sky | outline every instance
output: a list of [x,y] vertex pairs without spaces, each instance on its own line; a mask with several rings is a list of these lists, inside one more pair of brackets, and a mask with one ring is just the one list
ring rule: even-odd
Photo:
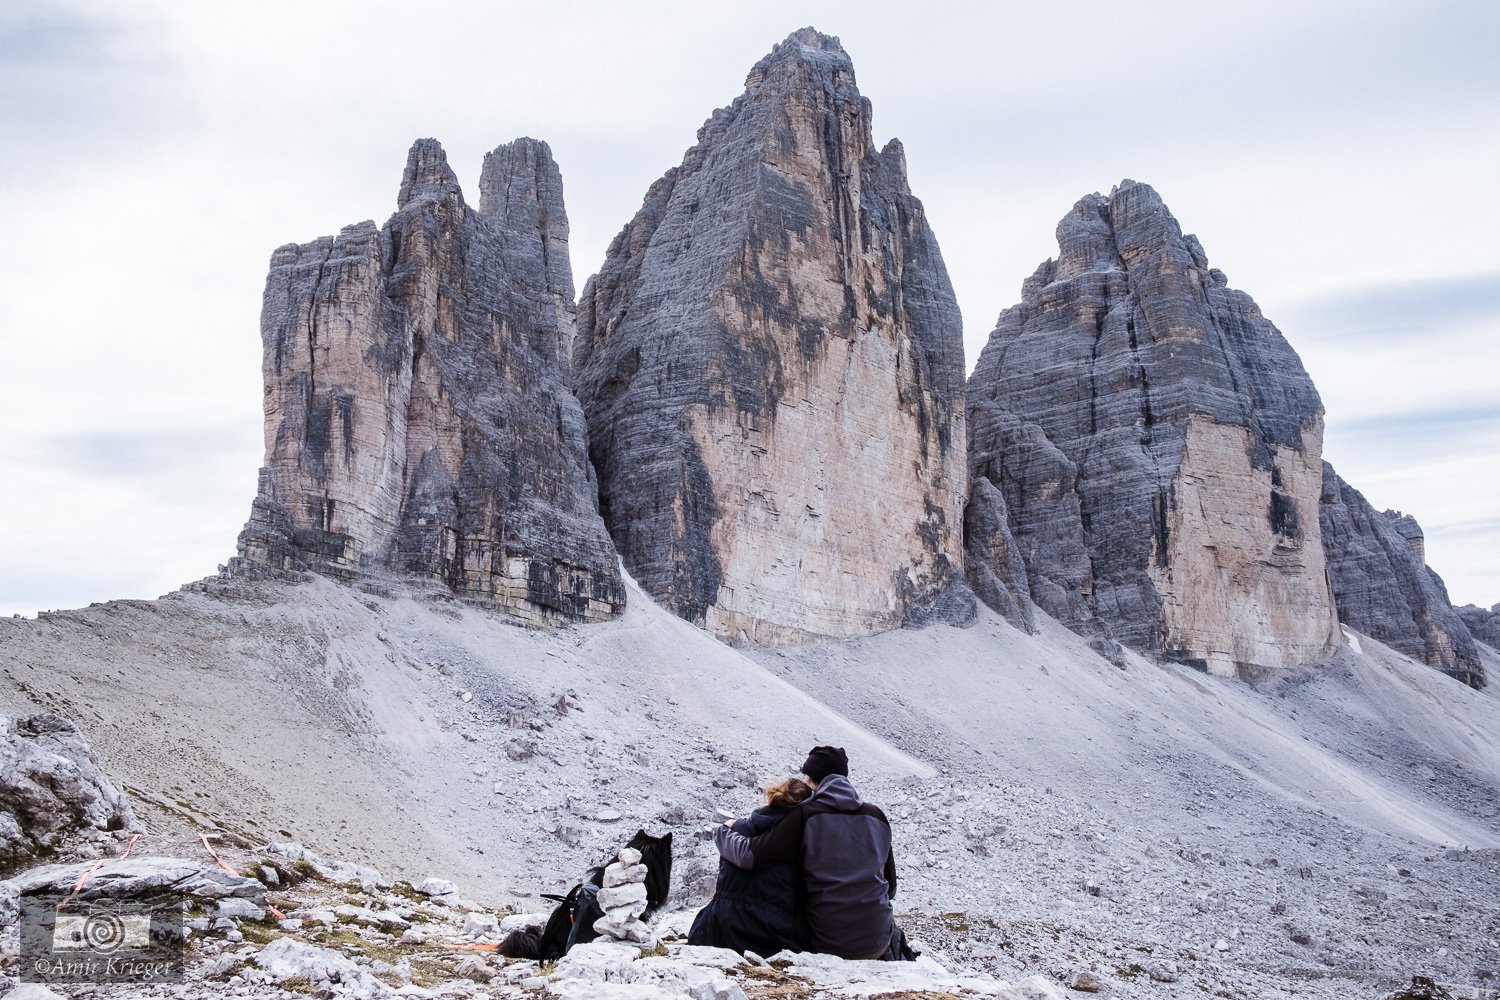
[[1234,286],[1251,294],[1303,358],[1328,411],[1324,456],[1375,505],[1416,515],[1455,604],[1500,602],[1500,213],[1494,193],[1500,162],[1500,3],[1470,2],[1030,2],[942,3],[838,2],[513,4],[499,0],[266,0],[230,5],[187,0],[7,0],[0,8],[0,512],[0,614],[27,613],[118,598],[151,598],[210,574],[234,552],[262,460],[260,298],[271,250],[392,213],[406,151],[414,137],[436,136],[472,200],[484,151],[523,134],[549,141],[563,172],[579,288],[655,179],[678,162],[711,111],[738,96],[749,68],[776,42],[806,23],[841,38],[874,111],[875,141],[903,140],[913,192],[925,203],[961,304],[971,367],[1002,309],[1018,300],[1021,281],[1055,251],[1054,226],[1080,196],[1131,179],[1151,183]]

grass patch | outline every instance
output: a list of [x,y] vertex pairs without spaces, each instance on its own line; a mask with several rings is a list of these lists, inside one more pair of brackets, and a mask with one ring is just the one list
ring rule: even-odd
[[447,963],[429,956],[410,958],[411,981],[413,985],[428,988],[435,987],[453,980],[457,963]]
[[280,937],[286,936],[276,924],[267,922],[254,922],[246,920],[240,923],[239,929],[246,942],[263,946]]
[[941,914],[939,918],[949,929],[957,933],[968,934],[972,928],[965,912],[958,911]]

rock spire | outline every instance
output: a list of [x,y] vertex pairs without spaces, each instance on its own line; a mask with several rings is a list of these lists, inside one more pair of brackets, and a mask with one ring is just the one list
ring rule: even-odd
[[598,513],[582,413],[569,388],[567,364],[575,331],[561,176],[546,144],[525,138],[498,148],[484,159],[479,209],[468,207],[439,143],[426,138],[413,144],[402,179],[396,212],[382,229],[367,221],[310,244],[282,246],[272,258],[263,307],[266,458],[250,520],[241,536],[233,571],[285,573],[310,570],[351,581],[392,571],[445,587],[462,598],[499,607],[530,621],[603,619],[620,611],[624,597],[613,548]]
[[601,509],[628,569],[646,590],[679,614],[730,640],[768,644],[861,635],[937,618],[966,621],[974,601],[962,579],[961,526],[966,479],[961,320],[946,271],[921,204],[909,191],[903,150],[895,140],[878,149],[872,142],[870,104],[857,90],[852,63],[836,39],[805,28],[791,35],[751,69],[743,95],[710,117],[681,163],[652,185],[639,212],[620,233],[580,300],[575,372],[600,485]]
[[[1031,601],[1068,624],[1222,674],[1305,663],[1331,652],[1339,636],[1320,535],[1322,405],[1296,354],[1248,296],[1231,288],[1148,185],[1125,181],[1109,195],[1083,197],[1058,226],[1059,257],[1045,262],[1023,286],[1022,303],[1003,312],[969,382],[972,487],[969,518],[992,521],[1003,506],[1012,534],[1007,544],[969,542],[971,580],[988,573],[1003,605]],[[1017,579],[1013,554],[1018,552],[1026,579]]]

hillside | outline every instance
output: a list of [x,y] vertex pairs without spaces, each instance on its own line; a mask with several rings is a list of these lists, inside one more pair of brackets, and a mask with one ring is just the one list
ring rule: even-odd
[[304,585],[213,581],[208,589],[0,623],[5,712],[46,708],[79,721],[113,775],[131,788],[152,852],[194,851],[198,831],[219,828],[250,845],[283,838],[402,877],[447,876],[481,900],[541,908],[535,893],[560,889],[640,826],[678,838],[673,907],[697,907],[711,890],[715,855],[700,833],[720,808],[743,812],[755,803],[755,786],[792,769],[814,741],[846,746],[860,790],[890,810],[896,829],[903,920],[944,957],[1009,977],[1095,967],[1126,988],[1149,948],[1192,973],[1152,995],[1198,995],[1196,980],[1248,996],[1363,994],[1426,970],[1449,982],[1477,983],[1500,964],[1495,900],[1500,892],[1500,702],[1355,634],[1331,663],[1253,685],[1125,655],[1117,667],[1049,618],[1030,636],[988,613],[970,630],[942,626],[791,650],[733,650],[656,606],[632,585],[625,615],[612,623],[538,631],[454,602],[366,593],[319,579]]

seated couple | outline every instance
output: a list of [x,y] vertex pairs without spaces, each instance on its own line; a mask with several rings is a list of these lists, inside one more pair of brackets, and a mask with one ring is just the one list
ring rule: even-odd
[[728,821],[714,832],[722,860],[714,896],[692,923],[688,944],[721,947],[769,956],[783,950],[828,953],[848,959],[894,959],[913,956],[894,922],[890,900],[897,890],[889,821],[878,807],[862,802],[848,778],[848,758],[841,747],[817,746],[802,765],[803,777],[786,779],[767,789],[768,804],[745,818]]

